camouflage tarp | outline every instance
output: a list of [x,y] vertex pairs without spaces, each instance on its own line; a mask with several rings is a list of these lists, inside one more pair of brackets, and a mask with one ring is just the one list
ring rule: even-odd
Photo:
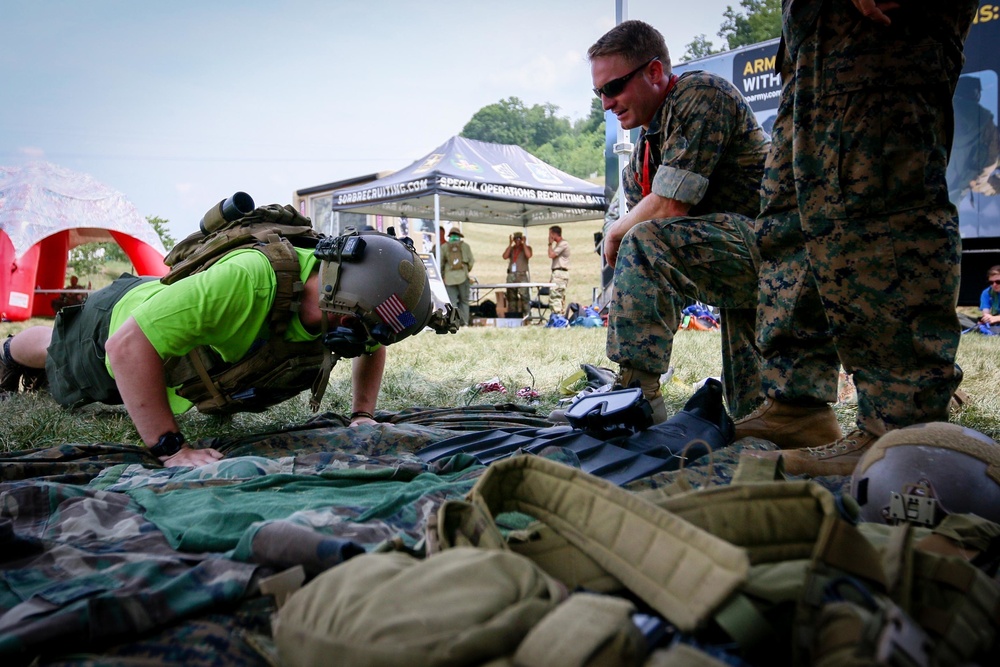
[[[301,425],[251,437],[219,439],[209,442],[227,455],[221,462],[197,469],[163,469],[141,448],[113,444],[75,445],[12,454],[0,459],[0,528],[0,660],[4,664],[44,657],[38,664],[94,664],[241,665],[264,664],[272,603],[255,586],[259,578],[299,564],[312,576],[360,552],[384,548],[404,548],[419,553],[426,521],[444,500],[464,496],[484,468],[462,454],[436,464],[424,464],[412,452],[461,432],[552,425],[529,411],[501,406],[476,406],[471,408],[419,410],[379,415],[380,424],[349,429],[338,415],[325,415]],[[729,482],[740,450],[731,447],[692,464],[682,473],[664,473],[631,484],[636,489],[663,486],[686,474],[695,486]],[[572,466],[579,463],[568,449],[542,452]]]
[[389,543],[395,548],[415,545],[421,539],[426,518],[445,499],[464,496],[482,470],[470,457],[457,457],[437,467],[424,464],[410,452],[466,429],[547,424],[529,410],[480,406],[466,410],[411,411],[379,417],[389,423],[350,429],[338,415],[325,415],[304,425],[247,438],[220,439],[210,442],[228,456],[214,465],[196,469],[164,469],[142,448],[111,443],[78,444],[12,453],[0,458],[0,561],[0,655],[3,663],[32,660],[35,656],[85,650],[154,657],[159,664],[197,664],[201,659],[176,642],[200,640],[207,631],[225,637],[230,648],[207,659],[207,664],[246,664],[247,646],[231,636],[238,622],[207,621],[205,614],[231,611],[256,599],[256,579],[297,563],[313,575],[352,555]]

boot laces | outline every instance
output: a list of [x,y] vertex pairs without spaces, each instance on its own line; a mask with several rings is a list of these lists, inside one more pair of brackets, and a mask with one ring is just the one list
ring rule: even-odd
[[811,456],[818,458],[823,458],[836,456],[856,450],[862,438],[866,437],[866,433],[856,429],[832,443],[818,447],[811,447],[806,449]]

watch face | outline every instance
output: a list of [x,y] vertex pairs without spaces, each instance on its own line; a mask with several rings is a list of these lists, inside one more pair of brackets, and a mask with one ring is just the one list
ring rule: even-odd
[[184,436],[178,432],[173,432],[162,435],[156,445],[150,448],[150,452],[156,457],[159,458],[167,456],[171,456],[179,451],[185,441]]

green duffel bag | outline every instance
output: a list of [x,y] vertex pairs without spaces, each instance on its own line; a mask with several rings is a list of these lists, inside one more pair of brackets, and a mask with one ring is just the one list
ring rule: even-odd
[[282,663],[295,666],[342,664],[360,667],[369,665],[409,667],[481,665],[494,659],[512,655],[529,631],[551,610],[568,596],[565,587],[528,559],[511,552],[464,547],[451,549],[421,561],[401,552],[365,554],[328,570],[291,596],[276,615],[272,628]]

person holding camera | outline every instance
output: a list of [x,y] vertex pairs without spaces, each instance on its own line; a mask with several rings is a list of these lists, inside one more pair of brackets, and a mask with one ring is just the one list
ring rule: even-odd
[[[532,248],[527,242],[523,233],[518,231],[509,236],[509,243],[502,255],[503,259],[508,260],[507,283],[523,283],[530,282],[529,261],[533,254]],[[513,313],[524,315],[530,307],[530,295],[527,287],[509,288],[506,291],[508,317]]]

